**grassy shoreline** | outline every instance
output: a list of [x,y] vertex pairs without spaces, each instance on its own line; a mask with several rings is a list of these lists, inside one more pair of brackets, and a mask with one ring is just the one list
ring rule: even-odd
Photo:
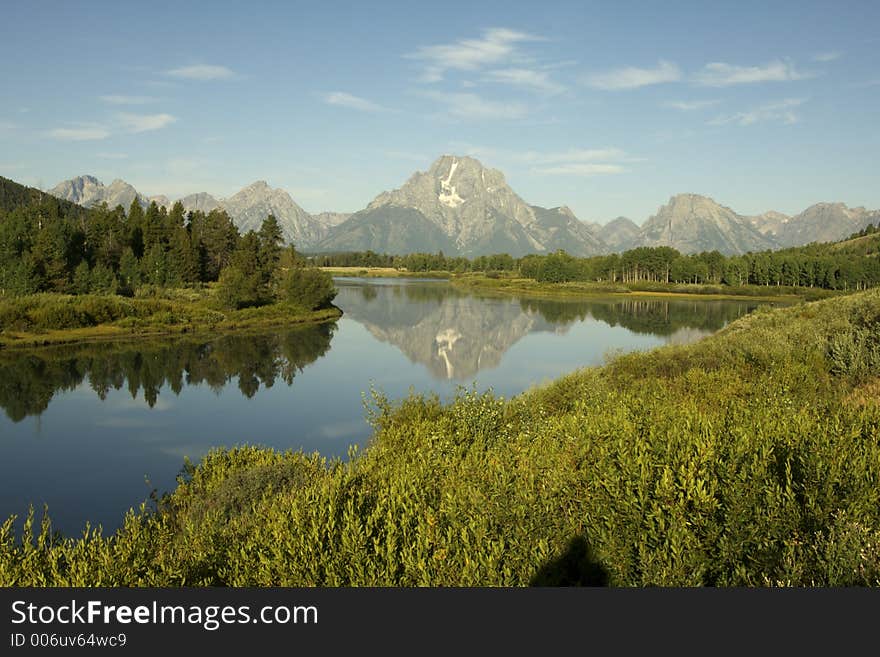
[[410,272],[390,267],[318,267],[323,271],[327,272],[333,276],[344,276],[364,278],[408,278],[449,279],[453,277],[453,273],[446,271],[414,272]]
[[180,290],[168,293],[168,298],[126,298],[113,295],[86,295],[78,296],[51,294],[34,295],[0,303],[0,349],[32,348],[71,343],[127,340],[188,334],[201,335],[217,335],[234,331],[259,329],[328,321],[339,318],[343,312],[334,306],[313,311],[282,303],[237,310],[218,310],[207,302],[209,295]]
[[722,285],[697,285],[654,283],[613,284],[607,283],[581,282],[547,283],[525,278],[505,277],[494,278],[481,274],[456,275],[450,283],[466,289],[555,298],[570,298],[617,295],[685,298],[754,300],[759,301],[780,301],[795,302],[840,296],[839,292],[805,288],[783,288],[755,286],[730,287]]
[[765,301],[776,300],[791,303],[802,301],[810,301],[839,296],[842,292],[818,289],[752,285],[736,287],[710,284],[622,283],[577,282],[547,283],[505,274],[490,276],[480,273],[460,273],[436,271],[428,272],[408,272],[389,267],[325,267],[321,269],[335,276],[348,276],[364,278],[426,278],[447,280],[454,286],[477,291],[547,298],[579,298],[616,295],[628,295],[675,298],[730,299]]

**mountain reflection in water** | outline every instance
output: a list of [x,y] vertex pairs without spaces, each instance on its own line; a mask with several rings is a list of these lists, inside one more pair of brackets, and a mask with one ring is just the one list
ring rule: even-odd
[[435,378],[462,381],[471,380],[479,371],[497,366],[506,352],[525,335],[534,332],[565,334],[575,322],[598,321],[612,327],[620,326],[634,333],[661,336],[671,343],[690,342],[717,330],[756,307],[755,301],[732,301],[611,297],[586,300],[557,300],[498,298],[460,290],[444,282],[402,284],[398,279],[349,282],[342,278],[336,280],[340,291],[336,303],[345,311],[345,317],[359,322],[377,339],[398,347],[411,361],[425,365]]

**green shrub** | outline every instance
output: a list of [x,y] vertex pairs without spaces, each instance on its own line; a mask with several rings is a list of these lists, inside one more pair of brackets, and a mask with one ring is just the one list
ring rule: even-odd
[[247,275],[235,267],[227,267],[221,273],[217,287],[216,298],[221,307],[234,310],[259,305],[265,302],[264,293],[260,279],[256,274]]
[[315,310],[329,306],[337,293],[331,275],[317,268],[294,266],[284,273],[278,286],[278,300],[293,304],[307,310]]

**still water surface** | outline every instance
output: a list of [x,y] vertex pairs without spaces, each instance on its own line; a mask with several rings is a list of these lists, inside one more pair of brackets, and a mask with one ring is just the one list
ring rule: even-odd
[[553,301],[487,297],[458,291],[444,282],[397,279],[339,279],[336,303],[345,313],[339,321],[288,330],[233,335],[212,339],[185,338],[58,347],[28,352],[0,353],[0,511],[0,520],[47,504],[55,527],[68,535],[80,533],[86,521],[115,530],[126,510],[147,498],[151,489],[172,490],[185,455],[197,462],[211,447],[250,443],[344,457],[350,444],[364,444],[370,433],[364,421],[363,394],[373,386],[395,399],[413,391],[435,391],[447,398],[460,386],[475,387],[508,397],[580,367],[600,363],[606,354],[696,340],[757,307],[755,302],[610,297],[585,301]]

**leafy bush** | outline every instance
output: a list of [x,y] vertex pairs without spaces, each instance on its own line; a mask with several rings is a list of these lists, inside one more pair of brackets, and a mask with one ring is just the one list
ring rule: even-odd
[[255,274],[247,275],[235,267],[228,267],[221,272],[218,284],[216,298],[221,307],[234,310],[259,305],[265,302],[264,293],[259,277]]
[[328,307],[337,294],[331,275],[317,268],[294,266],[284,273],[278,287],[278,299],[298,306],[306,310],[315,310]]

